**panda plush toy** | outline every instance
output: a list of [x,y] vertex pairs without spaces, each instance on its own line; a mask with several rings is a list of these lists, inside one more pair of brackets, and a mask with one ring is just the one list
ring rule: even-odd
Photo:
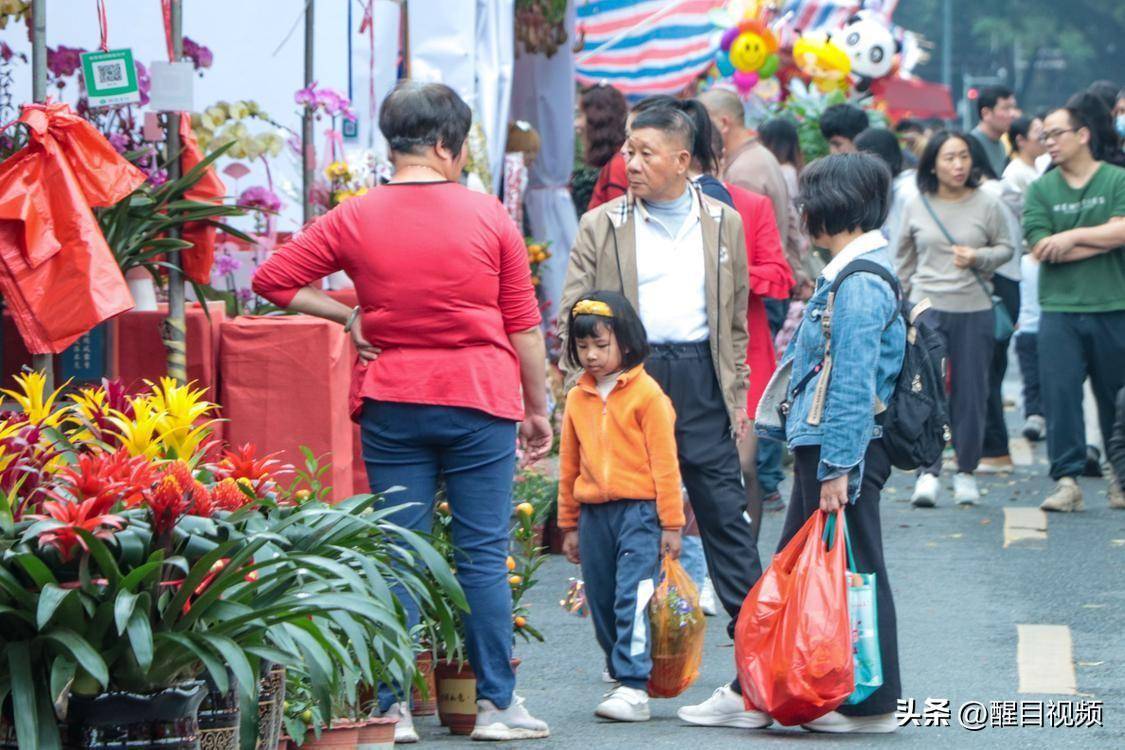
[[831,41],[844,51],[851,63],[851,71],[857,78],[856,88],[860,91],[866,91],[874,80],[884,77],[892,70],[894,56],[898,50],[898,45],[891,32],[886,26],[870,14],[862,13],[851,16],[842,29],[832,32]]

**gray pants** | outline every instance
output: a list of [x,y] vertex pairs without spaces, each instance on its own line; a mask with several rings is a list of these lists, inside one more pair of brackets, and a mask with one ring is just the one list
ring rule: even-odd
[[[958,473],[971,473],[975,471],[982,455],[989,393],[989,376],[995,342],[994,337],[995,318],[992,310],[964,313],[931,310],[925,312],[921,319],[941,336],[947,357],[952,442],[956,452]],[[941,458],[925,471],[938,476],[941,470]]]
[[616,500],[601,504],[586,504],[581,507],[579,525],[579,547],[584,586],[597,641],[603,650],[611,676],[624,686],[645,690],[652,668],[648,603],[654,591],[658,573],[661,533],[654,500]]

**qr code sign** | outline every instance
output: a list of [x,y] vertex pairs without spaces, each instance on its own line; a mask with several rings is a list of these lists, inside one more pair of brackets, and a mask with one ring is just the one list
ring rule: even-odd
[[93,65],[99,88],[105,88],[120,85],[126,80],[126,74],[124,61],[120,60],[108,60],[110,61],[100,62]]

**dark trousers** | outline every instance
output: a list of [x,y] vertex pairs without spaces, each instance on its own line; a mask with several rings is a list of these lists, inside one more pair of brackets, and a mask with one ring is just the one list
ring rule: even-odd
[[1082,405],[1084,380],[1089,377],[1097,405],[1099,425],[1106,440],[1112,434],[1115,396],[1125,383],[1125,311],[1101,313],[1064,313],[1043,311],[1041,315],[1038,342],[1040,358],[1040,383],[1047,428],[1047,443],[1051,478],[1081,476],[1086,463],[1086,439]]
[[605,655],[610,674],[619,682],[634,689],[645,689],[652,669],[648,603],[654,591],[659,565],[661,531],[654,500],[618,500],[600,504],[586,504],[581,507],[579,526],[579,547],[584,587],[597,640]]
[[[989,373],[989,389],[986,416],[986,424],[982,455],[986,457],[999,457],[1009,455],[1008,432],[1004,414],[1002,386],[1007,371],[1010,339],[995,342]],[[1019,283],[998,274],[993,276],[994,292],[1000,299],[1013,321],[1017,320],[1020,301]]]
[[1022,390],[1023,396],[1025,418],[1034,415],[1044,415],[1041,401],[1038,344],[1038,334],[1030,332],[1017,332],[1014,338],[1016,351],[1020,367],[1023,386]]
[[746,510],[746,496],[739,458],[729,418],[713,366],[708,343],[681,345],[656,345],[646,364],[647,371],[661,386],[672,402],[676,413],[676,437],[681,473],[698,525],[710,576],[718,597],[729,616],[728,634],[733,636],[734,626],[743,601],[762,572],[755,539]]
[[[452,540],[455,547],[456,574],[471,610],[463,614],[467,654],[477,677],[477,696],[505,709],[510,705],[516,679],[511,664],[512,638],[512,603],[507,567],[512,484],[515,470],[516,423],[465,408],[366,401],[361,416],[362,450],[372,491],[379,494],[397,486],[404,489],[388,493],[377,507],[402,507],[387,519],[410,530],[427,533],[431,530],[433,504],[440,477],[444,479],[452,516]],[[380,711],[385,711],[403,694],[402,686],[381,685],[379,689]],[[398,587],[397,593],[412,628],[419,620],[418,604]]]
[[[884,682],[871,696],[857,705],[841,706],[837,709],[843,715],[860,716],[886,714],[896,710],[901,693],[895,608],[884,557],[879,503],[881,491],[891,471],[891,465],[880,440],[874,440],[869,445],[865,458],[865,466],[858,500],[845,508],[845,516],[856,568],[860,573],[875,573],[878,634]],[[821,452],[819,446],[805,446],[794,449],[795,471],[793,490],[778,548],[779,553],[814,513],[819,511],[820,485],[816,475]]]
[[[950,403],[950,415],[953,443],[957,457],[958,472],[971,473],[977,468],[983,449],[989,382],[989,372],[994,346],[994,332],[995,320],[993,310],[965,313],[936,311],[931,309],[923,313],[922,319],[941,336],[945,349],[949,371]],[[941,473],[941,458],[926,471],[936,475]]]

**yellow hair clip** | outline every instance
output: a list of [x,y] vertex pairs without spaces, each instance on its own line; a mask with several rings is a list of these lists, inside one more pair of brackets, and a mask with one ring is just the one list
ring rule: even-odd
[[580,300],[573,308],[573,315],[595,315],[605,317],[612,318],[613,314],[612,310],[607,303],[601,301],[591,300]]

